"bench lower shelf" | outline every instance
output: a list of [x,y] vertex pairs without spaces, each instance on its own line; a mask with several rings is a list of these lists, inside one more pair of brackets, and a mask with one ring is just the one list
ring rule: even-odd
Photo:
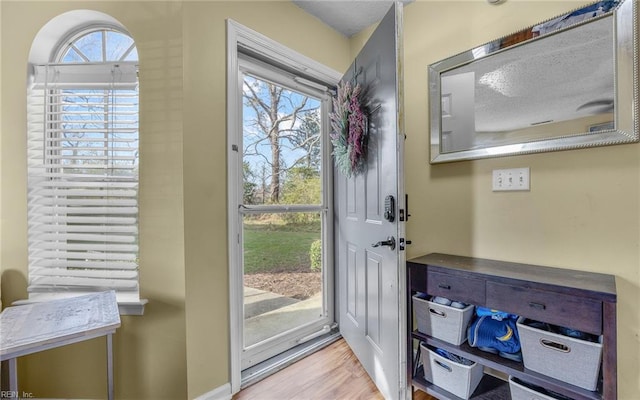
[[[485,375],[472,395],[470,399],[477,400],[511,400],[510,392],[508,383],[498,378],[489,375]],[[421,366],[412,380],[413,386],[441,400],[464,400],[425,380],[423,368]]]

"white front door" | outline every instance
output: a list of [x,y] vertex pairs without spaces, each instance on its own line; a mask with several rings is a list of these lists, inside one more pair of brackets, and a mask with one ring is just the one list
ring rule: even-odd
[[474,103],[475,95],[475,72],[469,72],[443,77],[442,80],[441,90],[442,94],[442,118],[441,153],[450,152],[456,150],[470,150],[474,148],[474,142],[477,135],[460,134],[463,132],[476,132],[475,123],[475,107]]
[[[386,399],[398,399],[403,396],[406,384],[406,347],[404,338],[406,334],[405,273],[403,245],[401,241],[404,236],[404,194],[402,182],[402,157],[404,142],[402,127],[402,104],[399,90],[402,86],[400,64],[400,28],[402,12],[402,4],[394,4],[355,60],[343,79],[363,86],[362,98],[368,108],[369,128],[367,166],[365,171],[349,179],[337,171],[334,182],[337,209],[336,232],[336,262],[338,273],[339,324],[341,333]],[[393,198],[392,210],[394,218],[385,217],[385,202],[389,195]],[[395,240],[395,247],[375,243]]]

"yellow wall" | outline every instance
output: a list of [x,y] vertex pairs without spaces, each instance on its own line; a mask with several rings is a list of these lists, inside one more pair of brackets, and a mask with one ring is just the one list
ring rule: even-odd
[[[3,305],[26,296],[27,259],[26,220],[26,98],[26,62],[31,43],[40,28],[55,16],[73,9],[88,8],[109,14],[125,25],[137,42],[140,58],[141,105],[140,270],[141,296],[150,300],[143,317],[125,317],[115,336],[116,397],[120,399],[170,399],[193,398],[229,382],[227,237],[226,216],[226,126],[225,119],[226,49],[225,20],[231,18],[337,70],[345,70],[349,59],[349,41],[291,4],[283,2],[141,2],[115,0],[103,2],[54,1],[38,2],[1,1],[1,102],[0,212],[1,226],[0,267]],[[90,341],[19,359],[20,389],[39,397],[101,398],[106,394],[104,339]],[[317,40],[311,45],[302,31]]]
[[[88,8],[109,14],[126,26],[136,40],[140,59],[141,108],[140,233],[140,274],[141,296],[150,300],[144,317],[123,317],[121,326],[114,338],[116,394],[118,398],[140,398],[173,399],[184,397],[187,388],[184,266],[182,172],[182,15],[180,4],[167,2],[2,2],[2,134],[2,210],[2,300],[5,305],[26,296],[27,256],[25,126],[26,63],[31,44],[39,29],[55,16],[73,9]],[[103,338],[90,341],[19,359],[20,389],[39,397],[101,398],[106,394],[105,344]]]
[[185,80],[184,167],[186,276],[187,290],[187,338],[189,377],[189,398],[212,389],[229,381],[228,316],[227,222],[225,100],[225,18],[230,18],[338,71],[345,70],[349,63],[347,40],[289,2],[184,2],[184,62]]
[[[405,178],[412,216],[407,225],[407,237],[413,241],[408,253],[409,258],[433,251],[606,273],[617,275],[618,303],[618,386],[621,399],[637,399],[640,392],[640,316],[637,308],[640,303],[640,231],[640,146],[636,144],[434,165],[429,165],[428,136],[427,66],[431,63],[580,6],[579,2],[548,2],[509,0],[500,6],[493,6],[484,1],[418,1],[406,7],[404,41],[406,140]],[[531,192],[492,193],[491,188],[492,169],[531,167]]]

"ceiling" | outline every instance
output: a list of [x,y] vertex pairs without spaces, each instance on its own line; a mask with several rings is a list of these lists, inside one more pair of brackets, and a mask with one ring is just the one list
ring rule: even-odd
[[[342,1],[326,0],[293,0],[293,3],[307,12],[333,28],[347,37],[350,37],[367,27],[381,20],[393,3],[393,1],[383,0],[346,0]],[[414,0],[402,0],[405,4]]]
[[470,73],[476,84],[468,88],[471,92],[456,91],[451,95],[475,97],[475,109],[468,111],[468,115],[475,115],[475,132],[504,132],[517,130],[545,123],[571,120],[602,113],[610,113],[614,97],[614,56],[612,24],[612,17],[606,17],[553,35],[512,48],[507,52],[500,52],[443,73],[443,79],[451,86],[458,78]]

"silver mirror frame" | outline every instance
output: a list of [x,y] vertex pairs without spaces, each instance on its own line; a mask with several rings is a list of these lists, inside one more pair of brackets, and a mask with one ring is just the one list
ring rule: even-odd
[[[538,37],[500,48],[501,38],[478,47],[453,56],[430,65],[428,69],[429,81],[430,121],[430,160],[431,164],[477,159],[573,149],[638,142],[640,138],[638,130],[638,63],[637,0],[623,0],[616,8],[603,16],[613,14],[614,44],[614,71],[615,93],[614,129],[600,131],[596,133],[571,134],[554,138],[513,144],[448,152],[441,152],[441,74],[452,69],[469,63],[477,59],[473,54],[485,54],[483,58],[535,40],[544,40],[550,33]],[[603,17],[599,16],[563,29],[571,29]],[[532,26],[524,30],[531,30]]]

